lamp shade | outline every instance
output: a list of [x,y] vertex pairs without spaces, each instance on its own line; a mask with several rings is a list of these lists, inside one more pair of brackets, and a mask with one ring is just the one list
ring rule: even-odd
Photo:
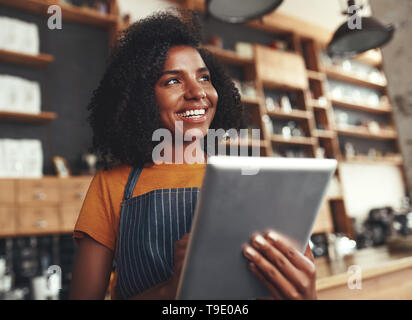
[[276,9],[284,0],[207,0],[206,5],[207,13],[217,19],[225,22],[234,23],[242,23],[251,20],[259,18],[266,14],[267,14]]
[[370,17],[362,17],[362,29],[350,29],[348,23],[346,22],[339,27],[334,34],[328,46],[327,52],[330,57],[347,57],[380,47],[384,45],[391,40],[395,29],[392,25],[385,26],[375,19]]

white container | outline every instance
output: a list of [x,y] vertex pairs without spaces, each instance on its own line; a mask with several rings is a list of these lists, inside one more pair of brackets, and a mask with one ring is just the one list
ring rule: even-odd
[[24,53],[27,54],[38,55],[39,53],[40,42],[39,39],[39,33],[37,25],[20,20],[7,17],[0,17],[0,48],[5,50]]
[[34,300],[47,300],[48,296],[47,281],[47,277],[43,276],[39,276],[31,279],[32,288],[33,292],[33,296]]
[[33,178],[41,178],[43,175],[43,154],[41,141],[33,139],[24,139],[20,140],[10,139],[0,139],[0,178],[18,178],[22,177]]
[[[8,84],[6,76],[2,75],[0,75],[0,111],[5,111],[7,108],[7,103],[8,95],[7,97],[8,88]],[[1,25],[0,27],[1,29]]]
[[6,171],[7,173],[6,166],[6,162],[4,146],[3,139],[0,139],[0,178],[5,178],[6,176]]
[[25,82],[21,78],[12,76],[8,76],[9,78],[9,90],[10,90],[8,94],[9,96],[9,110],[13,112],[25,112],[24,100],[25,86]]
[[29,23],[28,26],[28,31],[26,36],[26,40],[28,45],[27,52],[34,55],[38,55],[40,52],[40,40],[39,31],[37,25],[33,24],[34,23]]
[[38,82],[28,80],[14,76],[4,75],[0,75],[0,111],[19,112],[37,114],[41,112],[41,95],[40,86]]
[[18,42],[19,44],[18,51],[24,53],[34,55],[39,55],[39,34],[37,26],[35,24],[22,21],[18,21],[19,27],[19,37]]
[[5,163],[5,168],[6,172],[5,173],[6,177],[12,178],[16,178],[23,177],[24,173],[24,167],[23,163],[24,163],[23,159],[24,153],[18,140],[8,139],[4,139],[3,142],[4,157]]
[[5,49],[6,47],[6,42],[8,30],[8,24],[5,17],[1,16],[0,17],[0,49]]
[[5,45],[5,49],[11,51],[18,51],[19,45],[19,35],[21,31],[19,29],[19,25],[16,19],[6,18],[5,20],[7,25],[6,32]]
[[27,178],[40,178],[44,175],[42,174],[43,164],[43,154],[41,142],[40,140],[29,139],[25,139],[20,141],[21,149],[24,150],[23,161],[23,176]]
[[24,79],[20,79],[21,83],[21,97],[22,101],[19,110],[23,112],[36,114],[40,113],[41,98],[40,91],[40,86],[37,82],[31,81]]
[[254,55],[253,46],[251,43],[243,42],[237,42],[235,45],[235,50],[238,55],[242,57],[249,58],[253,58]]

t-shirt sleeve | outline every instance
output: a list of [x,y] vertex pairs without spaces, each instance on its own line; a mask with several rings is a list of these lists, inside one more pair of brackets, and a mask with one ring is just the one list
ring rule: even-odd
[[115,239],[114,216],[106,180],[105,178],[104,171],[100,171],[93,179],[90,185],[75,226],[73,236],[74,241],[78,244],[78,240],[84,237],[86,234],[95,240],[111,250],[114,251],[115,245]]

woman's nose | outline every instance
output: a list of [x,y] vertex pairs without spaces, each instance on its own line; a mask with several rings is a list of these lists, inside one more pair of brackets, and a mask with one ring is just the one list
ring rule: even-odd
[[206,93],[203,87],[198,83],[193,81],[187,85],[185,93],[185,99],[189,100],[194,99],[199,100],[206,97]]

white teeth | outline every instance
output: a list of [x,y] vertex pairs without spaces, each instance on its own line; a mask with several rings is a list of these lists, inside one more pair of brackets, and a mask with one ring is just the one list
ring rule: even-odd
[[184,112],[180,113],[178,113],[179,116],[184,117],[199,118],[203,115],[205,114],[206,110],[204,109],[196,109],[192,110],[188,110]]
[[206,110],[204,109],[196,109],[192,110],[188,110],[184,112],[178,113],[179,116],[184,117],[196,118],[200,118],[202,116],[206,113]]

